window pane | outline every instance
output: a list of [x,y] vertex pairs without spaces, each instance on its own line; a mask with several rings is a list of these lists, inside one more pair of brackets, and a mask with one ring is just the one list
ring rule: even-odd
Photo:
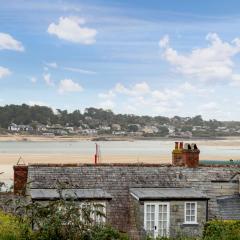
[[167,212],[167,205],[164,205],[163,208],[163,212]]
[[146,223],[146,227],[147,229],[145,230],[150,230],[150,222],[148,220]]
[[195,216],[191,216],[191,222],[195,222]]
[[188,202],[186,203],[185,204],[185,221],[190,223],[192,222],[196,222],[196,202]]
[[155,212],[155,205],[151,205],[151,211],[152,213]]
[[150,212],[150,205],[147,205],[146,211],[149,212]]
[[159,212],[162,212],[163,210],[162,205],[159,205]]

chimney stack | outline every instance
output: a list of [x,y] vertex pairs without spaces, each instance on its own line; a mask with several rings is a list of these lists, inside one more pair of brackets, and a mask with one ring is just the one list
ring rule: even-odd
[[24,164],[20,164],[22,165],[14,165],[13,170],[14,168],[14,194],[19,195],[25,195],[26,188],[28,175],[28,166]]
[[[176,149],[176,142],[175,144],[175,148],[172,152],[172,165],[175,166],[183,166],[187,167],[194,168],[198,167],[199,163],[199,157],[200,151],[195,143],[192,143],[191,145],[187,143],[184,144],[184,148],[183,146],[183,142],[180,142],[179,144],[179,148],[177,147]],[[178,146],[178,141],[177,144]]]
[[178,143],[180,142],[175,142],[175,148],[172,152],[172,164],[175,166],[184,166],[183,160],[182,156],[183,144],[182,142]]

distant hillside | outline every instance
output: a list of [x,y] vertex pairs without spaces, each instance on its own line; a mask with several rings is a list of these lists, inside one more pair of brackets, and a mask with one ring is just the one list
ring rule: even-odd
[[156,136],[181,136],[184,134],[191,136],[207,137],[226,136],[235,136],[240,135],[240,122],[223,122],[215,120],[215,119],[207,121],[202,119],[200,115],[193,117],[181,117],[177,116],[170,118],[162,116],[157,116],[153,117],[149,116],[138,116],[131,114],[115,114],[110,110],[106,110],[94,108],[86,108],[84,112],[80,112],[80,110],[76,110],[70,113],[66,110],[57,109],[57,113],[54,113],[51,108],[44,106],[31,106],[24,104],[20,105],[7,105],[0,108],[0,127],[3,129],[8,129],[9,125],[12,123],[19,125],[27,125],[31,126],[33,130],[40,124],[47,126],[55,125],[83,129],[97,129],[99,134],[104,133],[114,133],[118,132],[127,133],[142,132],[145,137],[145,135]]

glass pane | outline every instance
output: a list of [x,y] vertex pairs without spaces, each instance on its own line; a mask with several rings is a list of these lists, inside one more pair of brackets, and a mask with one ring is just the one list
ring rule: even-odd
[[194,209],[195,207],[195,203],[191,203],[191,208]]
[[186,220],[188,223],[191,219],[190,218],[190,216],[186,216]]
[[191,222],[195,222],[195,216],[191,216]]
[[148,220],[146,223],[146,230],[150,230],[150,222]]
[[164,205],[163,208],[163,212],[167,212],[167,205]]
[[165,220],[163,223],[163,228],[165,228],[166,230],[167,226],[167,222]]
[[150,205],[147,205],[146,209],[147,213],[150,212]]
[[162,212],[162,205],[159,205],[159,212]]
[[155,211],[155,205],[151,205],[151,212],[154,213]]
[[191,215],[195,215],[195,209],[192,209],[191,211]]

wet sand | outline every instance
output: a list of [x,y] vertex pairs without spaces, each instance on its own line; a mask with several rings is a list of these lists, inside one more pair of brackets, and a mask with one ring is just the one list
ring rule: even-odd
[[[64,154],[24,154],[22,156],[21,163],[29,164],[34,163],[63,163],[61,164],[68,163],[94,163],[94,157],[88,155],[84,156]],[[171,163],[171,152],[167,155],[155,156],[135,156],[117,155],[101,156],[100,163],[157,163]],[[20,155],[14,154],[0,154],[0,172],[5,172],[2,174],[0,174],[0,180],[7,180],[13,178],[13,167],[18,161]],[[226,158],[219,155],[212,156],[208,156],[200,155],[202,160],[206,159],[211,160],[226,160]]]
[[[35,163],[94,163],[94,157],[92,153],[91,155],[64,153],[65,154],[46,153],[42,154],[30,153],[20,154],[26,164]],[[145,155],[144,154],[138,155],[122,155],[124,154],[116,155],[118,154],[112,155],[110,154],[102,155],[100,161],[102,163],[171,163],[171,152],[164,153],[162,152],[159,156],[151,155],[151,152]],[[214,152],[201,152],[200,156],[200,160],[229,160],[230,158],[226,158],[226,155],[223,155],[218,149],[224,148],[229,149],[235,148],[240,150],[240,144],[240,138],[228,138],[224,140],[201,140],[195,141],[198,145],[200,149],[207,146],[210,146],[214,148]],[[8,181],[13,178],[13,167],[17,162],[20,156],[19,154],[15,153],[0,153],[0,173],[3,172],[0,176],[0,180]],[[32,136],[27,139],[27,141],[54,141],[58,142],[60,138],[60,141],[74,141],[89,140],[85,138],[62,138],[56,137],[52,138],[44,137]],[[0,136],[0,141],[22,141],[22,136]],[[240,160],[240,151],[239,152],[239,156],[235,155],[231,158],[234,160]],[[168,140],[174,147],[174,140]],[[188,140],[188,142],[193,142],[193,140]]]

